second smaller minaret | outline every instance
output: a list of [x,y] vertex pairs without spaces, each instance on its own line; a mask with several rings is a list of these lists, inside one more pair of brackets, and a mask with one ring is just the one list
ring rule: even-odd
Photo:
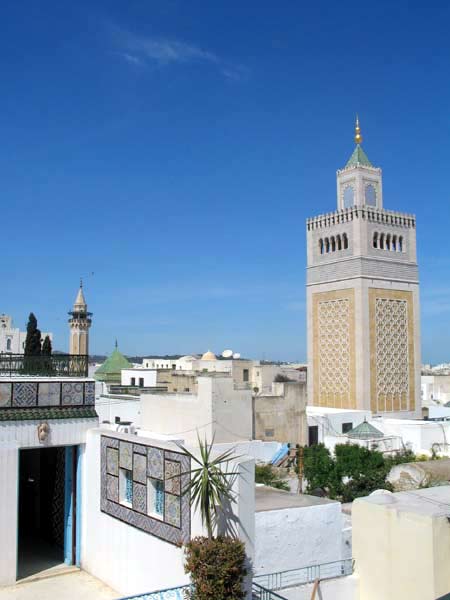
[[73,310],[68,313],[70,316],[69,320],[70,334],[70,354],[75,355],[89,355],[89,329],[92,323],[91,317],[92,313],[87,311],[87,304],[84,296],[82,280],[80,282],[80,287],[75,302],[73,306]]

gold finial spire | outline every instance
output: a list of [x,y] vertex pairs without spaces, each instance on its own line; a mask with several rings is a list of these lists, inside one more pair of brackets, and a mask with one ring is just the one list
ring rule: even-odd
[[355,137],[354,139],[356,144],[361,144],[363,140],[359,124],[359,119],[357,114],[356,116],[355,133]]

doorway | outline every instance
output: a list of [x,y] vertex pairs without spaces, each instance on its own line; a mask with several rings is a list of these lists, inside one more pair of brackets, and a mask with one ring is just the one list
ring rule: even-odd
[[57,568],[65,564],[75,564],[75,527],[74,508],[76,497],[75,473],[76,465],[76,447],[54,447],[52,448],[26,449],[20,451],[19,474],[18,549],[17,580]]

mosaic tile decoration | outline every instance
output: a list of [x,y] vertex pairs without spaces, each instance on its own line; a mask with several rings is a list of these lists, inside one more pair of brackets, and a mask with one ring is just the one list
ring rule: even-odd
[[79,405],[83,404],[83,382],[64,382],[62,385],[62,405]]
[[139,483],[133,482],[133,510],[141,512],[145,514],[147,513],[147,486]]
[[22,407],[31,407],[36,406],[37,392],[37,383],[33,382],[23,382],[15,383],[13,387],[13,406]]
[[148,461],[147,472],[148,476],[157,479],[163,479],[164,473],[163,474],[164,462],[164,451],[161,449],[153,447],[148,447],[147,452]]
[[119,465],[120,467],[128,470],[132,470],[132,459],[133,461],[132,452],[132,444],[128,442],[121,441],[119,445]]
[[106,492],[108,500],[116,502],[120,501],[119,500],[119,481],[118,477],[110,476],[112,475],[107,475],[106,482],[107,488]]
[[[139,444],[104,435],[101,438],[101,492],[100,507],[101,511],[128,524],[175,545],[183,544],[190,540],[190,524],[191,512],[188,494],[181,495],[182,491],[187,490],[190,480],[190,458],[184,454],[140,443]],[[164,519],[159,519],[147,514],[148,482],[147,477],[152,477],[164,482]],[[133,508],[119,502],[119,478],[110,474],[120,468],[133,469]],[[176,476],[172,479],[164,478],[164,469]],[[176,492],[168,493],[166,485]]]
[[147,459],[145,455],[139,454],[135,452],[133,456],[133,480],[141,483],[146,484],[147,472]]
[[11,406],[12,390],[12,388],[11,383],[0,383],[0,407],[7,407]]
[[84,404],[87,405],[94,405],[95,403],[95,382],[85,382],[84,387]]
[[165,491],[173,494],[180,495],[181,491],[181,482],[180,478],[181,470],[181,465],[178,461],[165,460]]
[[106,454],[107,468],[107,473],[115,476],[119,476],[119,451],[114,448],[107,448]]
[[38,406],[56,406],[60,404],[61,390],[61,384],[58,382],[40,382],[38,388]]
[[180,498],[171,494],[167,493],[165,495],[165,518],[167,522],[177,527],[181,526],[180,525],[181,515],[181,505]]

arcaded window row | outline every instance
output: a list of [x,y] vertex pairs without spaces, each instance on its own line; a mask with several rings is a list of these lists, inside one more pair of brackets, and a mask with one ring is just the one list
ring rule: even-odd
[[377,249],[390,250],[390,251],[403,252],[404,250],[404,245],[403,236],[400,236],[375,232],[373,235],[373,247]]
[[341,234],[343,235],[338,234],[338,235],[325,238],[319,240],[319,248],[320,254],[324,254],[337,251],[343,250],[348,248],[348,238],[346,233]]

